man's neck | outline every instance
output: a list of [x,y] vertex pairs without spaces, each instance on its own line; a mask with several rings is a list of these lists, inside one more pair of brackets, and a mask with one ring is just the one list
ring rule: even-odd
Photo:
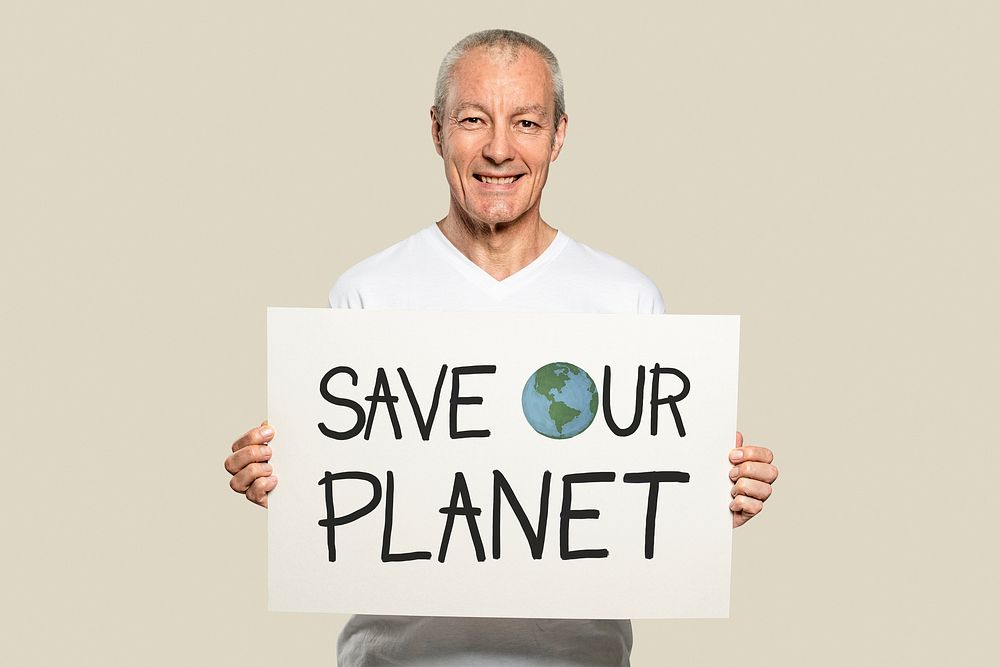
[[557,230],[547,224],[537,215],[531,218],[524,218],[502,225],[482,225],[463,221],[450,212],[447,217],[437,223],[442,233],[459,251],[496,280],[501,281],[527,266],[542,254],[556,236]]

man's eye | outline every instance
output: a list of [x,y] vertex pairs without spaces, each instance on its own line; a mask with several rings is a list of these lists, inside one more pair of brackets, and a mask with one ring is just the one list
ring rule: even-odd
[[480,121],[480,119],[476,117],[470,117],[462,120],[459,122],[473,124],[478,124]]
[[537,126],[537,124],[532,121],[528,120],[520,120],[518,122],[520,127],[524,129],[529,129]]

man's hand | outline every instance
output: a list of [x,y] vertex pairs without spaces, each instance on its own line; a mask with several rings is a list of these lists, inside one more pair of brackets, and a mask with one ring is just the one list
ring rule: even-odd
[[265,420],[261,425],[248,431],[232,444],[232,454],[225,459],[225,468],[232,476],[230,487],[235,491],[245,495],[248,500],[266,508],[268,504],[267,495],[277,485],[277,477],[272,474],[272,467],[268,462],[272,452],[268,444],[274,436],[274,430]]
[[743,433],[736,432],[736,448],[730,451],[729,459],[734,465],[730,472],[730,478],[734,483],[731,494],[734,498],[730,505],[733,516],[733,528],[741,526],[762,511],[764,502],[772,493],[771,485],[778,477],[778,469],[772,464],[773,458],[772,452],[767,448],[756,446],[743,447]]

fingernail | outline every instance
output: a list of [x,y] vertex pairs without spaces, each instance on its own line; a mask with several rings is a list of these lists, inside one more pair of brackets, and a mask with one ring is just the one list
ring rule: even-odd
[[260,452],[262,457],[269,457],[272,453],[272,449],[268,446],[265,445],[261,447],[261,451]]
[[738,477],[740,471],[738,467],[732,467],[730,471],[730,477],[733,478]]
[[272,467],[269,463],[264,463],[262,467],[263,470],[267,472],[271,472],[272,471]]
[[260,429],[260,435],[265,438],[273,435],[274,433],[273,429],[269,427],[265,427]]
[[744,456],[744,452],[738,449],[732,453],[731,458],[733,460],[742,460]]

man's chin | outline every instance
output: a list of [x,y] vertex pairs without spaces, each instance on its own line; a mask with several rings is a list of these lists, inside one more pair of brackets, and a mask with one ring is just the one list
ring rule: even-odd
[[489,209],[480,211],[461,210],[461,220],[469,229],[488,230],[493,231],[507,228],[525,219],[526,211],[519,211]]

